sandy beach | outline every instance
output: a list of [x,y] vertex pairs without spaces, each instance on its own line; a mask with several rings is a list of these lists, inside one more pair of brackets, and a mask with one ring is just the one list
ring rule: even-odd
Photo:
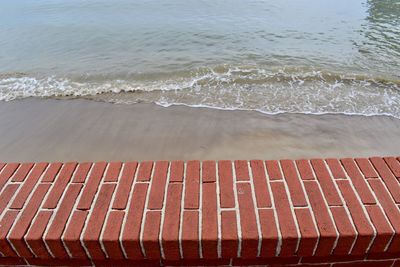
[[121,105],[78,99],[72,100],[27,99],[0,103],[0,160],[4,162],[19,161],[106,161],[197,159],[264,159],[330,157],[356,157],[378,155],[397,155],[400,150],[400,120],[382,116],[309,115],[295,114],[269,115],[247,111],[228,111],[180,106],[166,108],[150,104]]

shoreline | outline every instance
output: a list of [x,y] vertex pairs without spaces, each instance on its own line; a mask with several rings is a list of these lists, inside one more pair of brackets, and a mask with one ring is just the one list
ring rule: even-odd
[[114,104],[81,99],[63,100],[33,98],[6,102],[0,101],[0,161],[6,162],[17,161],[126,161],[135,160],[246,159],[265,159],[331,157],[361,157],[395,155],[400,151],[400,143],[397,138],[400,134],[400,120],[392,117],[327,114],[323,115],[301,114],[285,114],[269,115],[255,111],[224,110],[198,107],[176,106],[164,107],[154,104]]

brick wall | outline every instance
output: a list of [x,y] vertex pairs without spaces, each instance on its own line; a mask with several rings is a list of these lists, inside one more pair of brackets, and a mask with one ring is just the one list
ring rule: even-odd
[[262,161],[181,161],[89,163],[18,163],[0,164],[0,265],[140,265],[266,265],[327,266],[400,266],[400,230],[400,160],[394,157],[369,158]]

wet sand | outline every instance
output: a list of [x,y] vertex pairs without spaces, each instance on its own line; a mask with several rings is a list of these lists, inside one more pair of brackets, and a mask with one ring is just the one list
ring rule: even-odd
[[307,115],[297,114],[269,115],[248,111],[226,111],[202,108],[193,108],[178,106],[166,108],[151,104],[120,105],[84,100],[59,100],[28,99],[8,102],[0,102],[0,161],[6,162],[17,161],[71,161],[128,160],[221,159],[261,159],[331,157],[347,157],[381,155],[400,155],[400,120],[389,117],[377,116],[373,117],[334,115]]

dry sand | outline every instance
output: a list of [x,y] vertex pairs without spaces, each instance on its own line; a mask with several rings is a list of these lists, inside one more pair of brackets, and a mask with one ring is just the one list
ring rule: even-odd
[[83,100],[26,99],[12,102],[0,102],[0,161],[8,162],[15,161],[71,161],[128,160],[219,159],[261,159],[331,157],[346,157],[380,155],[400,155],[400,120],[381,116],[370,117],[337,115],[303,115],[299,114],[269,115],[247,111],[227,111],[179,106],[166,108],[150,104],[120,105]]

